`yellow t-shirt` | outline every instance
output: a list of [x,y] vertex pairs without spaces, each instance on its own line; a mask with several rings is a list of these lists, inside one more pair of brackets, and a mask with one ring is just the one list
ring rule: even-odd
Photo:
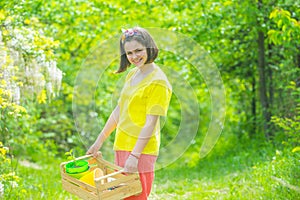
[[[128,73],[127,77],[118,102],[120,109],[119,121],[117,127],[114,145],[114,150],[132,151],[137,141],[139,135],[146,121],[146,115],[153,115],[166,116],[167,111],[172,93],[171,85],[164,73],[159,67],[155,66],[154,70],[141,81],[138,84],[131,86],[131,79],[138,69],[136,67]],[[143,154],[158,155],[160,143],[160,124],[159,119],[153,131],[152,136],[142,152]]]

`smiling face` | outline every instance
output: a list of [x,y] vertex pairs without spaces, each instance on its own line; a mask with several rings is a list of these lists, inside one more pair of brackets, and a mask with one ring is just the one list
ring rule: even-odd
[[135,40],[133,40],[125,43],[124,47],[127,58],[129,62],[137,67],[141,67],[142,66],[146,63],[147,59],[147,51],[145,47],[140,43]]

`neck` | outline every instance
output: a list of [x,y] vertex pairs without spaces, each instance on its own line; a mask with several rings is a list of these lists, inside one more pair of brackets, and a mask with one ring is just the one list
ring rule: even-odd
[[139,67],[140,74],[141,73],[145,74],[153,70],[154,69],[154,65],[156,64],[152,63],[147,63],[149,64],[144,64],[144,65]]

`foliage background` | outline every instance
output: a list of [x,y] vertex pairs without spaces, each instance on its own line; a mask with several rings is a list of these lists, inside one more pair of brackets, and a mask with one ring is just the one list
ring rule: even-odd
[[[59,183],[59,163],[65,159],[64,153],[73,148],[78,155],[82,155],[95,138],[97,133],[84,133],[77,130],[73,120],[72,105],[74,82],[83,62],[93,48],[103,41],[127,28],[135,26],[163,28],[184,34],[193,39],[208,51],[219,69],[226,88],[226,123],[220,139],[212,152],[204,159],[199,158],[199,150],[210,119],[209,115],[202,115],[197,137],[180,159],[168,167],[157,172],[152,199],[256,199],[295,199],[299,196],[300,174],[299,162],[300,98],[300,55],[299,51],[300,31],[300,9],[297,1],[281,0],[265,0],[249,1],[229,0],[213,1],[209,0],[191,1],[164,0],[160,1],[109,1],[99,0],[85,1],[81,0],[53,1],[30,0],[22,1],[0,1],[0,31],[1,53],[6,52],[9,56],[12,49],[21,55],[17,58],[10,56],[11,63],[1,61],[0,81],[1,143],[0,196],[5,199],[61,199],[76,198],[61,190]],[[12,101],[14,94],[8,84],[31,85],[22,72],[27,68],[34,68],[33,62],[42,54],[47,61],[55,61],[57,66],[63,73],[61,87],[57,88],[59,94],[37,86],[47,78],[47,73],[41,72],[45,79],[37,79],[33,73],[31,79],[36,81],[35,93],[28,95],[25,89],[21,91],[21,96],[19,102]],[[183,75],[196,90],[201,114],[210,112],[210,96],[202,77],[193,71],[193,67],[187,64],[174,55],[162,51],[157,64],[170,66]],[[119,66],[116,60],[106,71],[101,85],[97,86],[95,115],[100,124],[87,124],[92,130],[103,126],[112,109],[111,97],[117,90],[116,80],[120,79],[112,72]],[[167,122],[164,127],[163,146],[174,137],[180,122],[180,105],[173,95]],[[4,71],[8,65],[14,65],[10,82],[4,82]],[[102,148],[110,156],[113,137]],[[28,36],[28,33],[37,33],[32,41]],[[11,42],[14,38],[20,40],[12,46]],[[88,107],[87,102],[82,102],[82,107]]]

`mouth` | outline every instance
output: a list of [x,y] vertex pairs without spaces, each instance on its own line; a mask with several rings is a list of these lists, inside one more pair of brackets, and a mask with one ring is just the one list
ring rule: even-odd
[[143,58],[138,58],[140,59],[133,60],[133,64],[136,65],[140,65],[143,60]]

